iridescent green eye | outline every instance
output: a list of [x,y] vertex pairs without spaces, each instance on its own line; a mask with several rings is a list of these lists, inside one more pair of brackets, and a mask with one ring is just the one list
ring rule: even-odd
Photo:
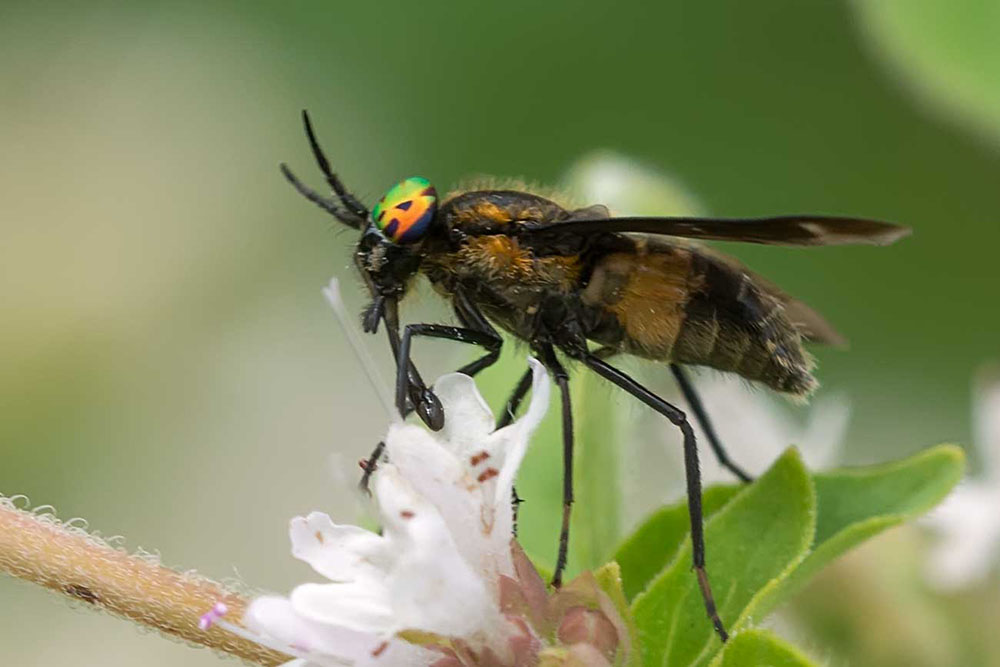
[[412,177],[404,180],[390,189],[374,207],[371,212],[372,220],[378,229],[388,238],[396,243],[411,243],[419,240],[425,233],[436,213],[437,201],[436,190],[426,178]]

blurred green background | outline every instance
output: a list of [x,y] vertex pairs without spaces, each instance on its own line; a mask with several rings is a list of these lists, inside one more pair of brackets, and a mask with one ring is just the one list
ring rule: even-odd
[[[298,110],[310,108],[321,139],[345,182],[369,204],[400,177],[423,174],[443,189],[467,175],[485,173],[556,183],[583,154],[607,147],[670,173],[713,214],[839,213],[909,223],[916,233],[894,248],[726,248],[828,315],[852,342],[850,351],[817,350],[824,387],[848,393],[854,409],[845,458],[857,463],[887,459],[942,440],[969,441],[970,378],[984,362],[1000,357],[995,258],[1000,238],[1000,53],[990,41],[1000,23],[997,2],[799,2],[533,3],[134,2],[40,3],[2,0],[0,16],[0,492],[55,505],[63,517],[85,516],[94,528],[161,552],[166,563],[282,591],[307,573],[288,557],[284,523],[294,514],[322,507],[344,521],[355,517],[354,463],[382,435],[386,420],[318,291],[331,275],[342,276],[351,309],[363,304],[348,258],[354,238],[296,195],[276,172],[281,159],[315,185],[321,184],[300,128]],[[28,586],[0,578],[0,660],[5,664],[216,664],[216,657],[139,633],[113,619],[80,612]],[[421,364],[432,378],[470,353],[440,343],[421,343]],[[409,320],[451,318],[446,307],[428,295],[405,311]],[[628,402],[608,390],[609,405]],[[370,348],[386,358],[381,337]]]

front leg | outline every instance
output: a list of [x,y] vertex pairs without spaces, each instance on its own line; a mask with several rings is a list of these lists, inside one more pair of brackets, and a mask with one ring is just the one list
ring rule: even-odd
[[411,410],[416,410],[424,423],[433,430],[437,431],[443,428],[444,420],[443,410],[435,395],[426,386],[417,370],[407,357],[406,363],[401,362],[400,348],[401,344],[399,331],[398,304],[395,298],[382,299],[381,317],[385,323],[387,336],[394,359],[397,365],[397,375],[402,368],[407,377],[411,409],[404,404],[400,411],[401,416],[405,419]]
[[[486,356],[463,367],[459,372],[473,374],[493,363],[499,355],[502,340],[496,332],[488,333],[469,328],[430,324],[410,324],[405,327],[399,347],[399,354],[397,360],[396,393],[396,405],[401,415],[405,417],[407,413],[407,392],[411,388],[409,370],[412,364],[411,355],[411,344],[414,336],[424,336],[475,344],[486,348],[489,352]],[[426,424],[435,431],[443,427],[443,423],[436,425],[425,420]]]
[[[462,292],[456,296],[454,304],[456,314],[463,327],[443,327],[435,325],[409,325],[404,331],[403,340],[399,339],[397,314],[395,301],[390,302],[385,310],[388,337],[397,364],[396,397],[397,407],[404,418],[416,408],[423,422],[434,430],[442,429],[444,416],[439,403],[431,390],[426,388],[410,357],[410,338],[415,335],[422,335],[479,344],[488,350],[486,355],[462,367],[457,371],[472,376],[497,361],[502,347],[503,339],[475,305]],[[363,475],[359,485],[365,493],[369,493],[369,482],[385,449],[385,443],[380,441],[369,457],[362,463]],[[441,334],[440,330],[471,332],[475,339]],[[438,334],[412,330],[412,326],[423,327],[434,327]],[[402,382],[403,389],[402,406],[399,391]],[[410,397],[410,405],[406,405],[407,389]],[[526,377],[530,387],[530,371]]]

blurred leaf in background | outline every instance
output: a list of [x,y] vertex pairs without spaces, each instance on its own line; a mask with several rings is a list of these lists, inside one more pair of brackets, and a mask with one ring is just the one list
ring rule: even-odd
[[996,145],[1000,140],[1000,39],[1000,5],[993,0],[965,0],[958,2],[941,2],[933,0],[851,0],[861,21],[861,31],[869,41],[872,53],[884,62],[898,80],[915,93],[920,103],[960,126],[970,129]]

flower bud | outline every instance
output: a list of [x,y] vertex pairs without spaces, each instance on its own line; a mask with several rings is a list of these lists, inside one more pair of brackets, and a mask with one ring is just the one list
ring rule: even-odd
[[560,642],[567,645],[580,644],[588,644],[599,650],[602,654],[610,658],[614,656],[619,641],[618,634],[613,623],[601,611],[578,606],[569,609],[565,614],[558,628],[557,634]]

